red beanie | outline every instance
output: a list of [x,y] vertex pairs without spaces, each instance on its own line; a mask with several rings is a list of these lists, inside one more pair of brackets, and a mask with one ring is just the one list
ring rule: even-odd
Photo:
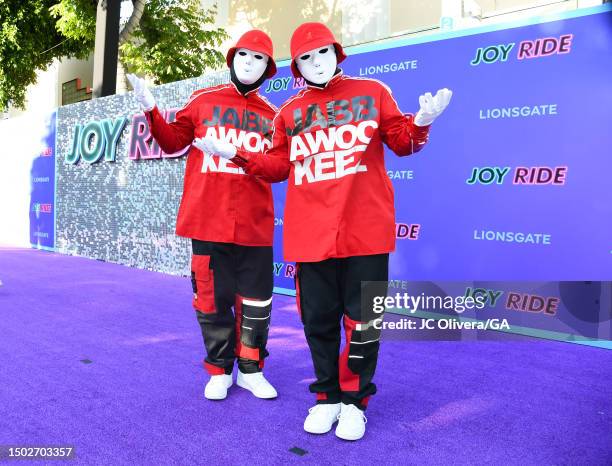
[[341,63],[346,57],[341,44],[337,42],[332,32],[328,27],[321,23],[315,22],[309,22],[301,25],[295,30],[291,38],[290,45],[292,62],[291,67],[294,77],[302,77],[298,69],[295,60],[306,52],[322,47],[328,44],[333,44],[335,48],[338,63]]
[[276,74],[277,69],[273,57],[273,45],[269,36],[263,31],[254,29],[243,34],[239,39],[235,46],[229,49],[226,58],[226,62],[229,68],[232,66],[234,56],[237,49],[244,48],[267,55],[269,58],[266,76],[270,78]]

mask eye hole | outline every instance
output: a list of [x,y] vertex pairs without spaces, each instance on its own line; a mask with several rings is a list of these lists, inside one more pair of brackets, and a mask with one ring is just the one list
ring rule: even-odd
[[310,54],[306,54],[300,57],[301,60],[306,60],[310,58]]
[[256,54],[256,55],[253,56],[258,60],[262,60],[263,58],[263,56],[261,55]]
[[320,52],[318,53],[323,54],[325,53],[330,49],[326,48],[325,48],[318,51]]
[[239,53],[238,51],[239,55],[244,56],[245,56],[248,54],[244,51],[240,51]]

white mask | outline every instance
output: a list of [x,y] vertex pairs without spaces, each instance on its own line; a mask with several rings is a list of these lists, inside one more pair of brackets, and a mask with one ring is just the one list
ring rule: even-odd
[[239,81],[244,84],[249,85],[254,83],[259,80],[266,70],[269,58],[267,55],[244,48],[240,48],[236,50],[233,60],[234,71]]
[[337,67],[337,59],[333,43],[310,51],[303,54],[296,59],[296,64],[301,74],[306,80],[316,84],[325,84],[333,77]]

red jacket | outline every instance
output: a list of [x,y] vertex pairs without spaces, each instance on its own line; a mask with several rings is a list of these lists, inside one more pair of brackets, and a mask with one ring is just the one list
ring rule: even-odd
[[270,182],[275,182],[289,179],[284,215],[284,254],[287,261],[314,262],[326,259],[392,252],[395,247],[395,220],[393,187],[385,169],[383,143],[401,157],[421,150],[428,138],[429,127],[414,126],[412,116],[402,114],[386,85],[376,80],[350,77],[340,74],[332,78],[324,88],[308,87],[283,104],[273,122],[274,128],[272,147],[262,155],[239,149],[234,160],[248,173]]
[[[217,156],[206,156],[193,145],[188,154],[183,192],[178,214],[176,233],[180,236],[206,241],[222,242],[250,246],[271,246],[273,241],[274,215],[271,187],[268,183],[245,174],[243,170],[231,162]],[[184,107],[176,115],[176,120],[168,125],[156,106],[151,112],[145,112],[153,136],[165,153],[174,153],[191,144],[195,137],[213,136],[234,143],[237,147],[259,152],[270,146],[271,124],[276,108],[254,90],[242,96],[233,83],[195,91]]]

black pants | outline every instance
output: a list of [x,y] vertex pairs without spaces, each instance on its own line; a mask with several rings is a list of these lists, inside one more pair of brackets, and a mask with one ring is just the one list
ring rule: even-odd
[[[377,255],[327,259],[321,262],[297,264],[296,283],[297,302],[314,366],[316,381],[310,385],[310,392],[317,394],[317,403],[339,403],[353,404],[362,409],[366,408],[369,397],[377,391],[372,381],[376,367],[379,347],[380,329],[374,328],[373,321],[383,316],[371,314],[373,309],[361,306],[362,281],[385,282],[367,290],[386,296],[388,275],[388,254]],[[344,327],[345,343],[344,350],[340,354],[341,334],[341,319]]]
[[202,333],[207,354],[204,364],[205,369],[212,375],[229,374],[233,371],[234,359],[238,358],[239,369],[244,373],[260,372],[263,367],[264,359],[268,354],[266,347],[270,320],[273,283],[273,259],[271,247],[260,247],[242,246],[228,243],[206,242],[192,239],[192,252],[191,276],[194,295],[193,304]]

